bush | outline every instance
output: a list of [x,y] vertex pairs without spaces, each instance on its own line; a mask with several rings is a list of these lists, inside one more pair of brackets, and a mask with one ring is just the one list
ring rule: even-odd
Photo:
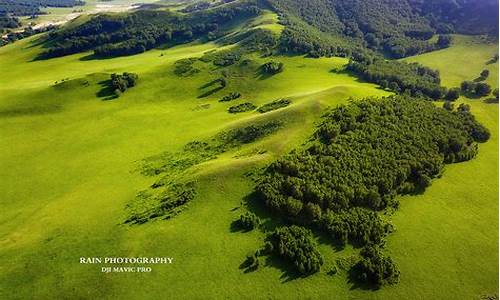
[[262,65],[262,70],[264,73],[272,75],[277,74],[284,71],[284,64],[280,62],[271,61]]
[[258,217],[254,214],[250,212],[241,215],[238,221],[238,223],[241,228],[249,231],[254,229],[258,227],[260,223],[260,221]]
[[281,100],[277,100],[270,103],[265,104],[258,108],[257,111],[261,113],[264,113],[282,108],[289,106],[291,104],[291,100],[289,99],[279,99]]
[[461,83],[461,88],[462,92],[468,94],[469,96],[482,97],[489,95],[491,92],[491,86],[488,84],[483,82],[479,82],[465,81]]
[[458,88],[453,88],[449,90],[448,91],[446,94],[445,99],[449,101],[453,101],[457,100],[460,96],[460,89]]
[[361,250],[360,254],[362,258],[353,268],[356,275],[356,279],[364,283],[372,284],[379,288],[386,284],[396,284],[399,280],[400,272],[390,257],[384,257],[378,246],[368,245]]
[[485,80],[489,77],[490,71],[486,69],[484,70],[480,73],[480,78],[481,80]]
[[137,74],[124,72],[122,75],[116,74],[115,73],[111,74],[111,85],[117,97],[120,96],[121,93],[125,92],[128,88],[133,87],[137,84],[138,79],[138,75]]
[[255,110],[257,108],[254,104],[247,102],[234,106],[233,106],[228,109],[229,113],[234,113],[232,114],[239,113]]
[[474,91],[476,96],[483,97],[489,95],[491,92],[491,87],[489,84],[481,82],[480,82],[476,84]]
[[175,67],[174,72],[177,76],[191,76],[201,71],[193,66],[194,62],[196,62],[197,58],[185,58],[187,59],[182,59],[175,62],[174,67]]
[[306,275],[312,274],[318,272],[323,263],[323,259],[320,253],[317,249],[317,245],[312,236],[312,232],[305,228],[293,225],[289,227],[282,227],[277,229],[268,237],[273,246],[274,253],[279,256],[292,263],[294,266],[301,274]]
[[229,94],[220,99],[219,102],[228,102],[237,99],[241,97],[241,94],[237,92],[233,92]]

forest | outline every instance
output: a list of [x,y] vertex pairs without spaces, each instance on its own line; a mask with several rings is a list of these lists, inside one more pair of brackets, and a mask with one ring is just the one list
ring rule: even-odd
[[[450,39],[445,34],[454,33],[468,33],[497,35],[498,27],[498,2],[491,0],[478,2],[468,1],[414,1],[350,0],[327,1],[323,0],[302,1],[288,0],[270,0],[271,6],[280,13],[282,21],[286,28],[283,34],[281,43],[283,50],[302,53],[307,53],[313,56],[348,56],[353,52],[359,52],[363,47],[392,58],[400,58],[448,47]],[[476,15],[485,15],[485,18],[469,18],[472,13]],[[435,42],[430,39],[436,34],[441,34],[440,38]],[[452,13],[448,14],[451,9]]]
[[[471,160],[477,153],[477,144],[487,141],[490,136],[489,131],[475,120],[468,106],[462,104],[454,111],[436,107],[431,102],[406,96],[393,96],[382,99],[367,99],[340,106],[328,112],[304,150],[299,148],[268,166],[256,188],[257,197],[274,213],[295,224],[319,229],[329,234],[338,245],[344,246],[348,243],[365,249],[360,253],[363,258],[355,268],[360,269],[365,281],[378,286],[385,283],[396,282],[399,274],[391,259],[384,258],[374,245],[383,245],[385,236],[393,231],[392,225],[381,219],[378,212],[390,208],[396,209],[399,205],[395,196],[401,194],[413,194],[423,192],[442,171],[445,164]],[[296,266],[302,262],[284,250],[280,250],[280,254],[292,259]],[[304,272],[316,271],[316,267],[306,268]],[[382,276],[376,272],[387,269]]]
[[375,83],[384,88],[389,89],[397,93],[408,93],[414,96],[424,96],[436,100],[442,98],[446,95],[446,89],[440,85],[440,79],[439,72],[415,63],[410,64],[405,62],[391,61],[376,57],[373,59],[366,59],[362,62],[351,60],[347,66],[347,70],[352,72],[366,81]]
[[85,2],[80,0],[0,0],[0,16],[9,14],[17,16],[29,16],[41,14],[40,7],[67,7],[80,6],[85,4]]
[[98,15],[82,25],[71,28],[53,32],[47,37],[51,45],[47,51],[42,54],[40,58],[47,58],[63,56],[90,50],[94,50],[94,54],[99,57],[108,57],[138,54],[163,44],[177,44],[189,42],[199,38],[205,38],[216,33],[226,23],[236,19],[244,19],[251,16],[256,16],[261,12],[260,8],[251,2],[239,2],[233,4],[229,4],[222,7],[207,11],[196,12],[188,15],[182,15],[167,11],[140,10],[130,14],[122,15]]

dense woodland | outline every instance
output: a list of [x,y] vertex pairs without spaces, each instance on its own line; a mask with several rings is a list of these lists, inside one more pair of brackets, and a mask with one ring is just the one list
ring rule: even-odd
[[[493,0],[479,1],[466,0],[458,1],[449,0],[435,1],[426,1],[418,0],[408,1],[358,0],[338,0],[334,1],[320,0],[301,1],[291,0],[268,0],[274,9],[280,13],[281,19],[286,28],[282,36],[282,50],[291,52],[308,53],[312,56],[334,55],[339,56],[348,56],[353,52],[361,52],[366,48],[393,58],[399,58],[447,47],[450,39],[444,34],[455,33],[481,33],[497,35],[498,29],[498,3]],[[441,38],[436,41],[430,39],[436,34],[442,34]],[[485,14],[485,18],[471,17]]]
[[249,2],[238,2],[207,11],[197,12],[187,15],[183,15],[166,11],[155,11],[141,10],[127,15],[99,15],[93,18],[88,22],[74,28],[57,31],[49,35],[50,48],[41,56],[45,58],[56,57],[90,50],[94,50],[96,56],[105,57],[138,54],[163,44],[174,44],[190,42],[198,38],[205,38],[216,33],[223,25],[235,19],[243,19],[258,15],[261,11],[259,7]]
[[440,79],[439,72],[415,63],[409,63],[394,61],[390,61],[379,58],[369,59],[359,62],[351,60],[346,69],[351,71],[366,81],[376,83],[384,88],[389,89],[398,93],[408,93],[413,96],[425,96],[434,100],[442,98],[446,95],[446,89],[440,86]]
[[[467,105],[461,105],[454,111],[436,107],[430,102],[405,96],[394,96],[382,99],[368,99],[341,106],[328,112],[306,148],[296,150],[270,165],[256,188],[257,195],[270,210],[292,223],[317,228],[327,233],[340,245],[350,244],[366,247],[361,253],[362,260],[354,267],[359,279],[377,286],[398,281],[399,272],[391,259],[382,255],[377,245],[384,245],[384,236],[393,231],[392,225],[381,219],[378,212],[390,207],[399,207],[395,195],[419,193],[431,184],[432,179],[440,175],[445,164],[470,160],[477,154],[477,143],[488,141],[490,132],[476,121]],[[279,253],[297,264],[294,254],[281,254],[284,250]],[[306,268],[304,272],[315,271],[315,268]]]
[[[61,56],[91,50],[98,56],[108,57],[134,54],[143,52],[163,44],[172,44],[185,43],[197,39],[212,40],[222,38],[219,43],[239,43],[242,48],[270,52],[276,48],[281,52],[306,53],[313,57],[328,56],[341,56],[355,59],[376,54],[392,58],[399,58],[448,47],[452,41],[448,33],[461,32],[490,33],[496,28],[494,12],[489,12],[487,18],[468,22],[458,22],[468,17],[472,6],[471,1],[465,0],[460,1],[453,10],[453,15],[447,15],[443,12],[451,7],[450,1],[443,0],[438,4],[434,1],[426,1],[338,0],[334,1],[318,0],[307,1],[287,0],[247,0],[243,1],[214,1],[198,2],[186,7],[182,14],[160,10],[140,11],[125,15],[100,15],[77,27],[58,31],[51,35],[48,42],[49,49],[42,55],[47,58]],[[278,41],[271,33],[265,30],[256,30],[240,35],[224,37],[224,25],[235,19],[241,20],[258,15],[263,8],[272,9],[278,13],[285,28]],[[492,8],[491,0],[483,2],[474,2],[476,10],[485,11]],[[215,61],[225,66],[238,59],[237,56]],[[438,39],[432,38],[438,33]]]
[[0,15],[6,15],[8,14],[18,16],[29,16],[41,14],[40,7],[67,7],[80,6],[85,4],[85,1],[75,0],[0,0]]

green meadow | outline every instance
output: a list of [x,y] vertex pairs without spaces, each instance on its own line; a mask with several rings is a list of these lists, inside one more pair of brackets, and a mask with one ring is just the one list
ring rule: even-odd
[[[226,89],[200,99],[204,85],[220,76],[221,70],[208,63],[196,62],[200,72],[188,78],[174,75],[174,63],[181,58],[202,57],[207,51],[222,50],[216,43],[192,44],[154,50],[135,56],[98,60],[85,53],[47,60],[33,60],[42,49],[35,36],[0,48],[0,163],[0,207],[0,299],[96,299],[148,298],[155,299],[326,299],[475,299],[498,292],[498,105],[478,100],[459,99],[472,105],[473,114],[493,132],[490,141],[481,145],[478,157],[469,162],[447,166],[443,175],[423,195],[401,198],[401,208],[391,216],[397,231],[388,238],[387,250],[401,268],[401,283],[375,291],[352,289],[344,271],[334,276],[327,274],[336,259],[351,256],[352,248],[337,253],[330,244],[320,242],[320,249],[326,260],[321,272],[306,278],[290,278],[281,264],[271,260],[254,272],[246,273],[239,267],[246,255],[263,245],[264,233],[257,230],[247,233],[231,231],[231,223],[248,209],[244,200],[255,184],[247,175],[304,143],[327,108],[347,102],[349,98],[380,97],[390,94],[342,71],[348,60],[341,58],[312,59],[299,56],[283,56],[272,58],[285,64],[285,72],[265,78],[253,69],[231,69]],[[142,160],[166,151],[175,152],[191,141],[209,139],[222,131],[255,122],[273,119],[282,121],[285,125],[278,132],[256,142],[233,149],[195,167],[190,175],[195,182],[197,195],[180,214],[169,220],[159,220],[140,225],[125,225],[127,203],[156,180],[137,172]],[[440,70],[444,85],[455,86],[465,79],[474,79],[484,67],[491,70],[489,82],[497,86],[498,64],[485,65],[499,47],[474,38],[457,36],[451,48],[410,59]],[[154,266],[152,273],[101,273],[100,265],[79,264],[79,257],[169,256],[174,258],[174,264]],[[139,84],[112,101],[102,97],[103,82],[114,72],[133,72],[139,74]],[[236,114],[226,112],[231,105],[250,102],[258,106],[282,98],[291,98],[291,106],[264,114],[255,111]],[[273,15],[266,15],[246,25],[280,31]],[[221,97],[232,91],[242,93],[242,98],[226,103],[217,102]],[[270,59],[250,54],[251,65],[258,66]]]

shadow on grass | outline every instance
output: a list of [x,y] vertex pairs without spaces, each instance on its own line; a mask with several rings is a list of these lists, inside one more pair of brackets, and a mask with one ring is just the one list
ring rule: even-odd
[[[199,88],[201,90],[209,88],[211,88],[211,89],[198,96],[199,99],[207,97],[225,88],[226,87],[221,84],[221,79],[216,79],[205,84]],[[218,85],[216,84],[220,84],[220,85],[213,87],[214,85]]]
[[495,98],[486,98],[488,99],[484,99],[483,102],[487,104],[498,104],[499,102],[499,100]]
[[370,283],[364,282],[363,281],[359,279],[363,275],[359,269],[355,264],[348,272],[348,284],[350,284],[351,285],[350,290],[355,290],[360,289],[358,290],[372,291],[376,291],[380,289],[380,287],[376,285]]
[[114,90],[112,86],[111,79],[108,80],[106,80],[98,82],[98,83],[101,88],[96,94],[97,97],[102,98],[103,101],[113,100],[119,97],[114,93]]

